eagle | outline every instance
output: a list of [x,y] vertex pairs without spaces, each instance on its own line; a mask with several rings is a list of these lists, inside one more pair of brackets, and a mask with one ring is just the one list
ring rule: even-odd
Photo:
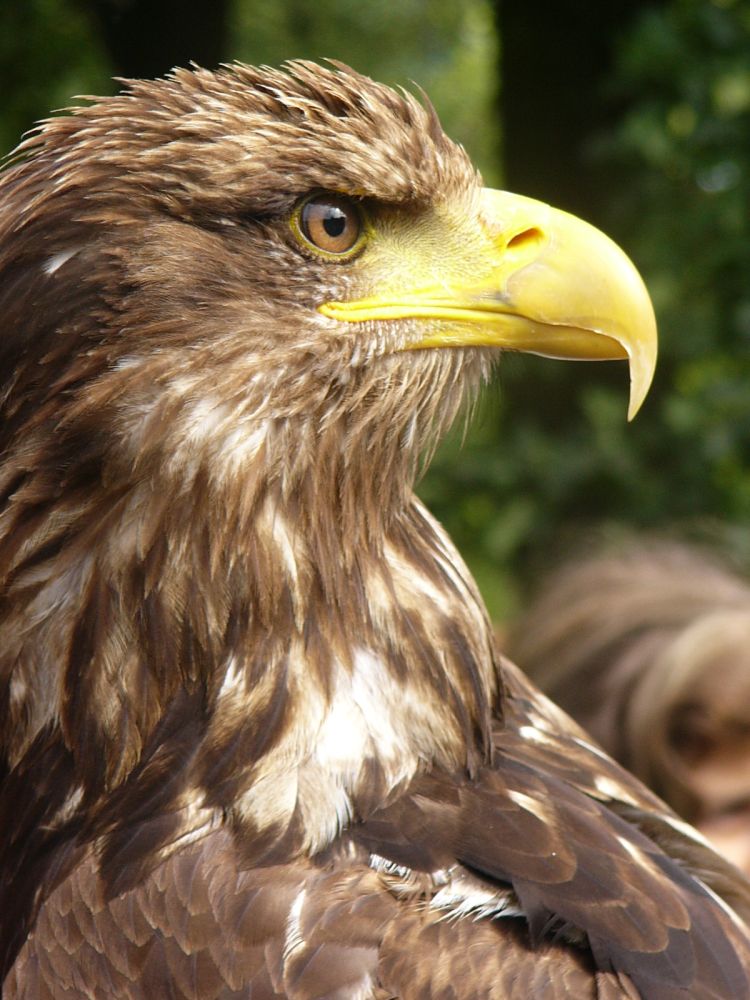
[[175,71],[164,80],[127,82],[119,95],[90,101],[44,123],[17,148],[0,181],[0,971],[5,997],[356,1000],[451,998],[736,998],[750,996],[750,887],[734,869],[596,745],[495,650],[489,619],[471,576],[446,534],[414,495],[413,485],[437,440],[508,350],[562,358],[629,359],[632,415],[648,390],[656,355],[654,312],[636,269],[613,243],[588,224],[531,199],[484,189],[464,150],[446,137],[428,100],[374,82],[341,65],[297,61],[278,69],[243,66]]

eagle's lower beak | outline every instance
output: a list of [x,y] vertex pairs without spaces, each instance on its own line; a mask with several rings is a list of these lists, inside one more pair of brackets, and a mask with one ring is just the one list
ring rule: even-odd
[[631,378],[629,420],[637,413],[653,378],[657,350],[656,323],[648,293],[634,265],[618,246],[593,226],[541,202],[500,191],[483,190],[480,209],[482,236],[472,247],[473,259],[454,262],[447,252],[437,275],[429,283],[351,302],[329,302],[319,308],[328,317],[348,321],[415,319],[427,321],[422,333],[404,345],[404,350],[458,346],[489,346],[565,359],[605,360],[629,358]]

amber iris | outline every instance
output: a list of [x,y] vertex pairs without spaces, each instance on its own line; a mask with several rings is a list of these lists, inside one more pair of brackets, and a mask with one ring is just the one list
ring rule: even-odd
[[302,206],[299,217],[299,227],[306,240],[316,248],[329,254],[340,255],[348,254],[358,243],[362,230],[362,223],[359,211],[351,201],[341,196],[324,194],[313,197]]

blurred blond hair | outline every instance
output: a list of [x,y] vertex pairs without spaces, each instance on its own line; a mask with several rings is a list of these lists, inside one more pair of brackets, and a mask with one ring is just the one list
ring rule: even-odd
[[507,636],[506,651],[548,694],[592,734],[606,750],[657,792],[678,812],[691,821],[731,808],[734,802],[750,801],[750,584],[711,555],[683,544],[654,541],[607,554],[600,554],[568,564],[548,578],[538,596]]

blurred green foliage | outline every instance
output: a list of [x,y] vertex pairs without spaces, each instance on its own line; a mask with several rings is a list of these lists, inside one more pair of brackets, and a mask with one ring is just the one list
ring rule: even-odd
[[[393,86],[421,87],[431,96],[452,136],[467,145],[489,181],[497,182],[499,155],[499,130],[494,122],[497,80],[498,48],[490,0],[467,0],[459,5],[442,0],[402,0],[395,6],[384,0],[323,0],[315,5],[303,0],[234,0],[229,19],[226,59],[276,65],[291,58],[338,59]],[[72,95],[113,92],[112,66],[102,40],[92,6],[83,0],[6,0],[0,4],[0,78],[5,98],[0,113],[0,151],[10,150],[35,120],[71,103]],[[148,4],[143,4],[146,22],[148,30]]]
[[[540,359],[507,357],[500,364],[496,390],[484,394],[469,432],[459,426],[439,452],[419,490],[459,544],[497,617],[512,613],[525,582],[594,523],[646,528],[707,526],[750,565],[750,427],[750,4],[747,0],[665,0],[637,15],[618,41],[616,61],[601,97],[620,111],[587,151],[612,177],[604,227],[634,256],[652,293],[660,322],[661,356],[653,391],[632,427],[626,424],[627,384],[623,365],[565,365]],[[402,0],[398,5],[354,0],[235,0],[229,24],[227,58],[276,64],[289,57],[339,58],[389,83],[410,86],[413,80],[429,93],[450,133],[465,144],[491,184],[499,182],[499,126],[496,107],[499,55],[492,0]],[[111,91],[109,58],[84,0],[8,0],[0,6],[0,73],[5,98],[0,113],[0,144],[8,150],[34,119],[68,103],[72,94]]]
[[662,359],[649,436],[662,438],[648,450],[664,483],[670,516],[681,518],[701,516],[746,523],[750,520],[750,148],[750,4],[738,0],[682,0],[644,18],[621,53],[614,85],[633,94],[636,103],[602,150],[628,164],[631,182],[612,205],[613,223],[628,239],[647,277],[661,323]]
[[495,616],[512,614],[524,581],[538,576],[550,559],[581,548],[595,523],[605,535],[625,526],[707,537],[730,552],[736,562],[750,568],[750,277],[750,5],[742,0],[674,0],[639,16],[618,47],[617,59],[603,97],[630,109],[593,143],[589,153],[613,174],[605,227],[638,263],[654,300],[660,328],[660,359],[652,392],[632,426],[625,423],[626,379],[619,365],[603,372],[533,359],[501,364],[500,398],[487,418],[489,425],[468,439],[460,465],[455,465],[455,440],[438,455],[422,494],[447,524],[477,576]]
[[112,87],[109,61],[89,17],[71,0],[5,0],[0,6],[0,80],[3,97],[0,109],[0,152],[7,152],[18,142],[20,135],[31,127],[35,120],[71,103],[71,96],[75,94],[109,92]]

